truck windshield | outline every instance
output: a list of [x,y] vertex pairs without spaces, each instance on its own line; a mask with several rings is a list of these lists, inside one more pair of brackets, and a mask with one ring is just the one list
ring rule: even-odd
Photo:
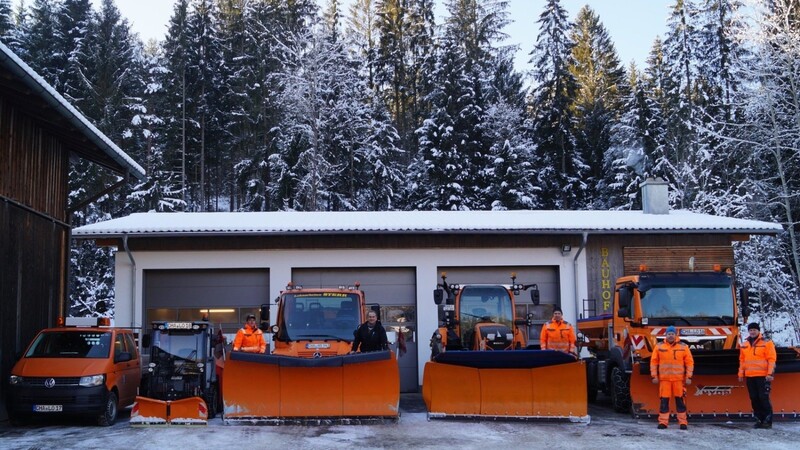
[[[664,286],[654,285],[649,290],[641,293],[642,316],[651,319],[680,319],[669,323],[677,325],[733,325],[734,309],[734,301],[730,285],[674,285]],[[650,323],[656,325],[661,323],[657,320]]]
[[200,362],[206,359],[206,350],[204,344],[203,333],[191,331],[159,330],[155,330],[153,337],[152,347],[153,355],[159,357],[171,356],[180,358],[186,360],[196,361]]
[[460,311],[459,318],[463,332],[474,329],[475,324],[482,322],[487,322],[502,324],[510,328],[513,328],[513,310],[511,297],[506,289],[502,286],[465,286],[462,290],[460,301]]
[[65,331],[41,332],[24,356],[31,358],[108,358],[111,346],[111,333],[95,331]]
[[359,296],[355,294],[332,292],[322,293],[302,293],[294,294],[288,293],[283,295],[282,310],[283,317],[278,320],[283,323],[282,332],[278,339],[295,340],[320,340],[331,339],[347,341],[353,341],[353,332],[360,324]]

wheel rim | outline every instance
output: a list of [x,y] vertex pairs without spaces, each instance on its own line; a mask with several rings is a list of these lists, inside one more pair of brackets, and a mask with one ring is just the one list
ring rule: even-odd
[[109,421],[114,420],[116,416],[117,411],[117,407],[116,402],[113,395],[109,396],[109,400],[107,404],[106,411],[106,416]]

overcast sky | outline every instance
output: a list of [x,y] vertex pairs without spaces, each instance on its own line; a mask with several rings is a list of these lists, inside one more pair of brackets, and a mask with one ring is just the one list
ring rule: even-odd
[[[572,21],[582,6],[588,4],[599,16],[602,22],[609,32],[619,54],[621,62],[626,66],[633,59],[641,69],[644,64],[655,37],[664,33],[666,21],[670,8],[676,0],[562,0],[562,4],[567,10]],[[117,6],[143,40],[155,39],[160,40],[164,38],[168,21],[172,12],[174,0],[116,0]],[[538,29],[536,22],[543,8],[544,0],[509,0],[509,8],[510,18],[514,21],[505,30],[510,37],[507,43],[521,46],[517,54],[517,68],[521,70],[530,70],[528,54],[533,47]],[[441,16],[445,11],[440,0],[437,10],[437,15]],[[343,0],[346,12],[349,8],[350,0]],[[97,6],[101,0],[93,0]],[[441,23],[441,18],[437,16],[437,23]],[[321,4],[327,0],[319,0]]]

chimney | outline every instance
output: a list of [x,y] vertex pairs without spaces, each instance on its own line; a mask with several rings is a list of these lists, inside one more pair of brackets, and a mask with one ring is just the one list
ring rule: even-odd
[[643,212],[645,214],[669,214],[668,191],[668,186],[667,182],[660,178],[648,178],[641,184]]

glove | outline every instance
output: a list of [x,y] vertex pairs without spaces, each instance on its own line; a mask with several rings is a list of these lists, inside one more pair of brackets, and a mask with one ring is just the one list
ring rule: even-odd
[[685,382],[686,385],[691,385],[691,378],[687,378]]
[[654,384],[658,384],[659,382],[660,381],[656,378],[652,378],[652,383]]

